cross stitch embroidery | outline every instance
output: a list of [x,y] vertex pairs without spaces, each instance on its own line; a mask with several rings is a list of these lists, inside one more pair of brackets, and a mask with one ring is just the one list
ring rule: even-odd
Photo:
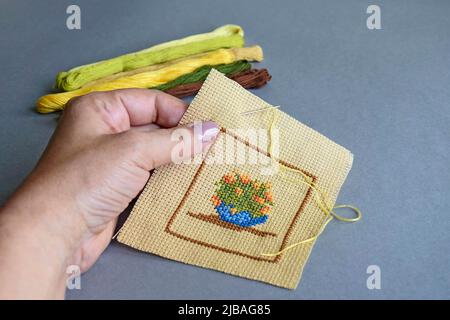
[[242,174],[236,171],[225,175],[216,183],[217,187],[215,194],[211,198],[213,205],[221,220],[230,223],[243,227],[249,227],[264,223],[268,220],[273,204],[273,197],[270,183],[251,179],[248,175]]

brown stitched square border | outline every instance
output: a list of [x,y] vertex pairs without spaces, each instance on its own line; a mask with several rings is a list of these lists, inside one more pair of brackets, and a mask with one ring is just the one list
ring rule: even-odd
[[[191,192],[192,188],[196,182],[197,178],[204,167],[206,161],[202,161],[193,178],[185,194],[169,220],[165,228],[165,232],[184,240],[213,249],[259,261],[263,261],[272,263],[276,263],[280,261],[282,254],[278,255],[273,258],[265,258],[261,256],[253,256],[239,251],[226,248],[215,245],[199,240],[188,237],[175,231],[171,230],[171,226],[179,212],[183,206]],[[300,215],[303,211],[311,197],[312,193],[312,189],[310,186],[290,224],[279,249],[280,252],[286,247],[293,229]],[[224,133],[245,144],[258,152],[270,157],[269,153],[257,147],[252,145],[247,141],[228,131],[224,128],[219,129]],[[310,173],[280,159],[275,159],[280,163],[290,168],[301,171],[312,179],[313,184],[317,179],[317,177]]]

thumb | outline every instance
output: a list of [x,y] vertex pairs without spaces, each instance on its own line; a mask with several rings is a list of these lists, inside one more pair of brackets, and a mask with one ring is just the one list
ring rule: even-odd
[[215,140],[220,130],[217,124],[211,121],[197,121],[182,127],[177,127],[166,129],[159,129],[148,132],[144,132],[130,131],[126,133],[131,135],[131,142],[134,146],[133,156],[139,165],[149,171],[162,165],[170,163],[180,163],[191,158],[195,155],[207,150]]

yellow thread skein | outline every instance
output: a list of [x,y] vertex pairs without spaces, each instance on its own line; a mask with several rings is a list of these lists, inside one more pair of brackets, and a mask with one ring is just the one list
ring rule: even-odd
[[121,72],[92,81],[87,83],[80,88],[90,87],[96,85],[109,82],[116,79],[131,76],[140,73],[153,71],[161,69],[166,67],[171,66],[177,63],[196,58],[200,58],[205,56],[205,52],[187,57],[177,59],[167,62],[159,64],[144,67],[128,71]]
[[62,110],[67,102],[72,98],[86,94],[95,91],[106,91],[127,88],[148,88],[155,87],[173,80],[182,75],[190,73],[203,66],[207,65],[228,64],[239,60],[258,61],[263,61],[263,53],[261,47],[257,46],[243,48],[221,49],[190,58],[183,59],[172,64],[169,64],[158,69],[139,73],[128,76],[117,78],[105,83],[101,82],[83,87],[74,91],[45,95],[38,100],[36,106],[38,112],[43,113],[47,113]]
[[[330,203],[327,194],[318,187],[316,183],[312,181],[312,179],[300,170],[294,169],[286,166],[277,161],[273,157],[273,147],[272,142],[273,132],[278,118],[278,114],[276,109],[273,106],[270,111],[274,114],[269,129],[269,146],[268,150],[271,158],[279,166],[281,178],[291,183],[307,185],[309,187],[314,191],[315,199],[316,203],[327,218],[325,222],[321,227],[316,235],[309,238],[285,247],[284,249],[274,253],[263,253],[260,255],[271,257],[277,256],[300,245],[311,242],[317,239],[325,229],[329,222],[335,218],[338,220],[345,222],[355,222],[361,219],[362,215],[361,211],[356,207],[349,205],[338,205],[333,207]],[[353,218],[346,218],[339,215],[334,212],[335,209],[339,209],[341,208],[348,208],[354,211],[357,215]],[[287,171],[297,173],[302,176],[302,180],[297,180],[289,179],[283,175]]]

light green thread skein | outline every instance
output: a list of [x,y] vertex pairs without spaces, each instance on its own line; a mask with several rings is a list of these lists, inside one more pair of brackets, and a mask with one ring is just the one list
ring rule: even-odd
[[225,25],[207,33],[194,35],[184,38],[163,43],[137,52],[126,54],[121,56],[74,68],[68,71],[57,73],[55,88],[65,91],[71,91],[77,89],[90,82],[117,73],[132,70],[143,67],[166,62],[172,60],[192,55],[222,48],[242,47],[244,44],[244,33],[241,27],[236,25]]

